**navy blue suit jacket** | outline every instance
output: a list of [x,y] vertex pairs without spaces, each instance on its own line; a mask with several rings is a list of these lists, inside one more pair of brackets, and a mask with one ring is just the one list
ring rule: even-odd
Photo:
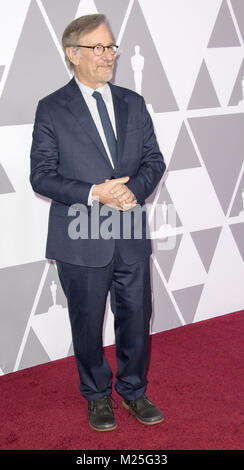
[[[74,238],[69,235],[69,222],[80,220],[80,226],[85,219],[73,210],[73,219],[68,213],[69,206],[83,204],[87,210],[89,220],[97,203],[101,210],[102,204],[96,202],[93,208],[87,206],[89,192],[92,185],[101,183],[108,179],[129,176],[130,180],[127,185],[135,195],[138,203],[134,211],[134,219],[138,214],[146,199],[153,191],[165,171],[165,164],[157,143],[151,118],[148,112],[143,98],[133,91],[110,84],[113,100],[117,133],[118,157],[118,164],[113,170],[94,122],[74,77],[67,85],[41,100],[38,104],[34,126],[31,153],[31,169],[30,180],[34,191],[51,199],[46,254],[47,258],[85,266],[105,266],[111,260],[114,249],[114,238],[118,238],[113,229],[111,237],[106,239],[99,233],[92,239],[89,227],[88,236],[84,227],[79,227],[81,235]],[[142,238],[118,239],[120,252],[125,262],[132,264],[141,258],[151,254],[151,241],[147,237],[144,230],[147,223],[143,217]],[[121,218],[125,212],[112,210],[110,214],[100,216],[99,222],[100,226],[113,212]]]

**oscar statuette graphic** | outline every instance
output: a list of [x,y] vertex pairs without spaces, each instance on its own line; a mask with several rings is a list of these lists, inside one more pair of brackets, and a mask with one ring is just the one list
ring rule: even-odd
[[48,309],[48,311],[34,316],[33,320],[32,327],[43,347],[46,351],[51,360],[55,360],[64,357],[68,355],[72,339],[71,338],[71,333],[68,315],[68,309],[57,303],[58,286],[53,279],[49,287],[51,294],[52,304]]

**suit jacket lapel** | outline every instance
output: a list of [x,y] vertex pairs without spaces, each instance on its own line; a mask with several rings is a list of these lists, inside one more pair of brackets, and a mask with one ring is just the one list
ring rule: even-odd
[[68,91],[69,99],[67,102],[67,105],[71,113],[72,113],[83,129],[83,131],[87,133],[93,141],[96,146],[103,156],[107,164],[111,166],[105,149],[96,126],[94,122],[90,112],[79,88],[75,81],[74,77],[69,83],[67,93]]
[[117,134],[118,158],[118,163],[120,164],[123,154],[125,135],[126,130],[127,126],[128,114],[128,107],[127,103],[123,100],[120,92],[118,87],[109,83],[112,94],[114,108],[116,128]]
[[[70,111],[86,133],[88,134],[103,156],[107,164],[110,166],[109,159],[95,124],[89,110],[77,84],[73,78],[66,87],[66,92],[68,96],[67,105]],[[118,163],[119,165],[123,154],[124,140],[127,124],[128,116],[128,106],[122,97],[119,88],[109,83],[112,94],[114,109],[117,135],[118,155]]]

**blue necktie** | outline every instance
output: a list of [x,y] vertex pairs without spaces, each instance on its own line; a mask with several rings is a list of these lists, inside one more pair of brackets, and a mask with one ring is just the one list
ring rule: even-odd
[[97,102],[97,106],[101,121],[107,142],[114,165],[115,166],[116,166],[117,160],[117,143],[112,125],[109,116],[106,106],[102,97],[101,93],[94,91],[92,95],[96,100]]

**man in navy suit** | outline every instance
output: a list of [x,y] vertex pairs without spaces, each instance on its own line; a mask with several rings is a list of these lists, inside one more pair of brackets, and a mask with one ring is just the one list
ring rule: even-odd
[[95,430],[104,431],[116,429],[116,425],[111,398],[112,373],[109,365],[103,354],[102,333],[107,296],[110,291],[115,331],[117,366],[115,389],[122,397],[122,405],[143,424],[150,425],[162,422],[162,412],[145,396],[149,346],[149,330],[151,310],[150,268],[151,242],[148,236],[148,228],[143,207],[146,199],[153,191],[165,171],[165,164],[156,140],[151,119],[142,96],[130,90],[113,85],[109,82],[112,77],[117,49],[105,16],[96,14],[78,18],[68,25],[63,34],[63,47],[68,65],[74,72],[74,77],[67,85],[41,100],[37,107],[31,152],[31,172],[30,179],[33,190],[53,200],[50,208],[46,257],[56,261],[60,281],[67,299],[75,357],[80,380],[80,392],[88,400],[88,417],[90,426]]

